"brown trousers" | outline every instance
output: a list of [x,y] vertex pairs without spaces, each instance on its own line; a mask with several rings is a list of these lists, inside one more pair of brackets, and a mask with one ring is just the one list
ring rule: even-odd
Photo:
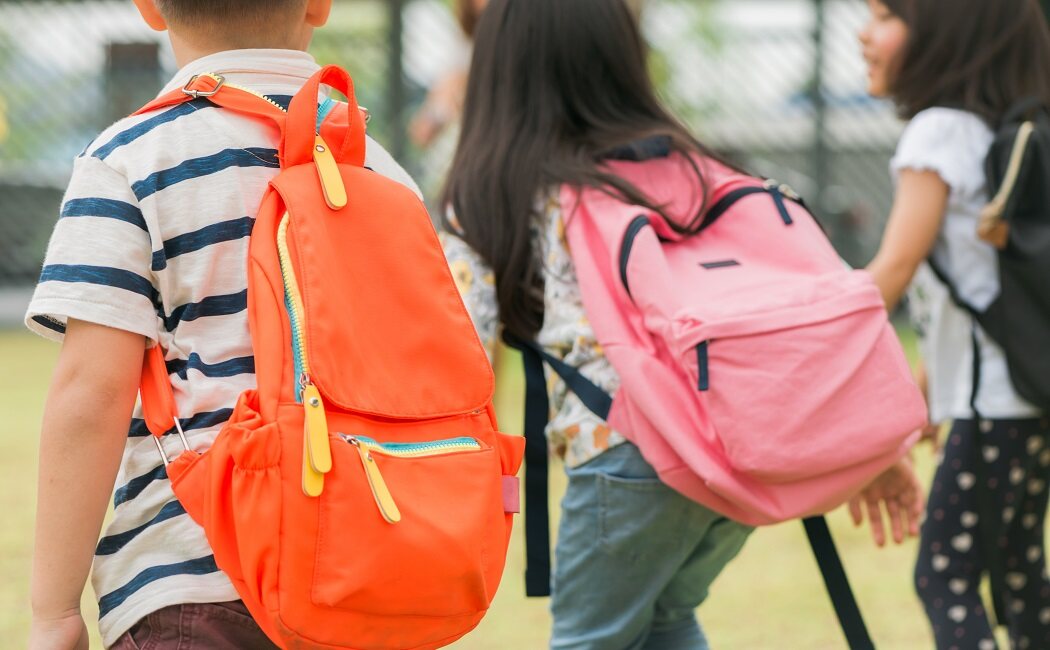
[[223,603],[189,604],[170,606],[152,613],[134,625],[130,630],[120,637],[110,650],[278,650],[276,646],[267,638],[241,601]]

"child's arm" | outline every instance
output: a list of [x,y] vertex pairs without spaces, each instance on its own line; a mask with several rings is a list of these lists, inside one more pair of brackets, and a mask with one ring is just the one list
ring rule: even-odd
[[36,531],[31,589],[32,613],[30,650],[86,650],[89,642],[79,608],[82,594],[123,451],[140,379],[145,342],[142,335],[70,319],[47,399],[41,434]]
[[949,195],[949,187],[937,172],[903,169],[900,173],[897,192],[887,226],[878,253],[867,268],[879,287],[888,309],[895,308],[911,281],[920,264],[927,258],[935,243],[944,217]]

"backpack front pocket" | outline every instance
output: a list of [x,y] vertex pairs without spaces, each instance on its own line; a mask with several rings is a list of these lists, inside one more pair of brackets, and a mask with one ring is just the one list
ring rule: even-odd
[[456,438],[418,443],[382,443],[364,436],[337,434],[332,437],[333,466],[320,499],[317,551],[312,597],[316,604],[380,615],[454,616],[484,611],[494,594],[493,562],[502,563],[506,527],[500,480],[501,470],[497,452],[471,438]]
[[877,292],[872,286],[790,310],[762,311],[731,321],[701,325],[691,331],[684,330],[678,351],[728,460],[735,470],[767,483],[787,483],[848,468],[874,457],[891,453],[917,425],[910,409],[899,403],[895,396],[913,393],[911,376],[892,329],[888,324]]

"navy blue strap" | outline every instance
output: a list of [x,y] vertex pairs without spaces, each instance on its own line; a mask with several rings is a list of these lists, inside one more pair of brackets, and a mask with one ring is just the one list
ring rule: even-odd
[[549,596],[551,563],[549,514],[548,451],[545,431],[549,418],[549,400],[543,363],[547,362],[566,382],[570,390],[577,394],[586,407],[606,420],[612,403],[611,397],[573,368],[545,351],[537,343],[522,341],[505,332],[503,338],[507,345],[521,352],[526,381],[525,418],[524,428],[526,441],[525,468],[526,596]]
[[[547,352],[535,342],[523,342],[518,349],[526,348],[545,362],[556,372],[571,390],[591,412],[603,420],[608,419],[612,404],[612,397],[602,389],[588,379],[576,368],[569,365]],[[539,377],[543,382],[544,388],[546,385],[545,378],[541,375]]]
[[549,517],[548,452],[545,431],[549,416],[549,401],[543,367],[543,360],[533,349],[522,345],[514,338],[505,334],[504,339],[507,344],[521,352],[526,380],[525,413],[524,430],[526,442],[525,459],[525,506],[526,559],[525,582],[527,596],[549,596],[551,592],[550,581],[551,569],[550,530]]
[[849,646],[850,650],[874,650],[874,646],[850,586],[825,518],[819,516],[804,519],[803,523],[811,546],[822,574],[826,587]]

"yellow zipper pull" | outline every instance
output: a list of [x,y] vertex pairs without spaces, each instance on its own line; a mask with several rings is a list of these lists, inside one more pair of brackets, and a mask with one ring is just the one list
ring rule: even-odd
[[303,384],[302,398],[305,410],[305,422],[307,450],[312,468],[316,471],[323,474],[332,470],[332,460],[325,409],[320,393],[315,385],[308,381]]
[[302,488],[304,493],[309,497],[317,497],[322,494],[324,485],[324,475],[313,468],[309,456],[309,446],[307,430],[304,427],[304,443],[302,467]]
[[313,157],[319,176],[325,200],[329,207],[336,210],[341,209],[347,205],[347,196],[345,186],[337,163],[329,147],[320,135],[316,135]]
[[367,479],[381,514],[388,523],[398,523],[401,519],[401,514],[391,495],[375,461],[370,451],[357,439],[353,437],[348,437],[348,441],[357,449],[361,458]]

